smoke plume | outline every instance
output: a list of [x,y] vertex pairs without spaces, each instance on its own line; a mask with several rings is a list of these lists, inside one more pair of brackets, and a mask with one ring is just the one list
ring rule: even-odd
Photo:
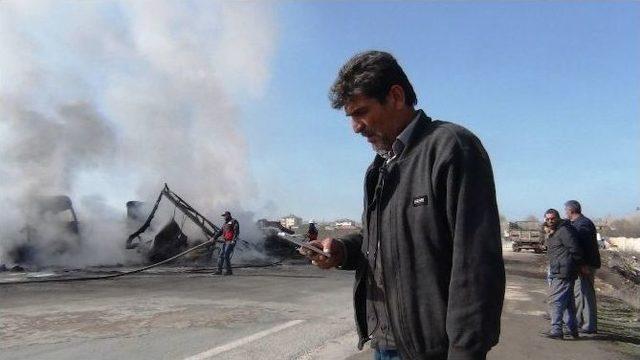
[[252,196],[255,190],[248,168],[246,143],[240,126],[236,99],[241,95],[246,98],[260,96],[269,77],[269,63],[275,47],[276,30],[274,17],[270,9],[256,3],[217,3],[206,1],[96,1],[88,2],[0,1],[0,151],[0,199],[4,205],[0,226],[0,263],[6,260],[6,249],[22,241],[30,207],[37,197],[64,194],[71,198],[78,215],[83,243],[82,249],[70,258],[62,256],[45,262],[81,265],[113,264],[129,261],[122,245],[127,234],[124,222],[124,201],[131,200],[154,201],[164,182],[212,220],[218,221],[221,209],[241,209],[242,201]]

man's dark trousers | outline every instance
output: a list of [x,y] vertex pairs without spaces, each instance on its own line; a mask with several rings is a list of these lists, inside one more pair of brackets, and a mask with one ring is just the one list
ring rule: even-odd
[[549,299],[551,322],[551,329],[550,333],[553,335],[558,335],[562,336],[563,332],[563,316],[566,310],[567,315],[565,323],[571,333],[578,332],[576,318],[576,310],[574,300],[574,279],[563,279],[553,277],[550,281],[550,294]]
[[227,272],[231,272],[231,258],[235,245],[235,241],[226,241],[222,246],[219,256],[218,265],[218,271],[222,270],[223,266],[225,266]]
[[571,223],[578,233],[581,247],[584,253],[585,259],[585,263],[589,268],[589,275],[580,274],[575,283],[574,289],[576,309],[576,315],[578,326],[584,331],[588,333],[595,333],[597,330],[597,317],[596,296],[594,284],[595,271],[601,266],[601,262],[597,237],[597,231],[592,221],[584,216],[581,215]]
[[[589,275],[585,275],[581,274],[575,282],[574,290],[575,300],[577,325],[584,331],[589,332],[593,332],[597,331],[596,293],[595,292],[594,282],[595,268],[590,267],[590,271]],[[565,323],[568,319],[568,314],[565,312]]]

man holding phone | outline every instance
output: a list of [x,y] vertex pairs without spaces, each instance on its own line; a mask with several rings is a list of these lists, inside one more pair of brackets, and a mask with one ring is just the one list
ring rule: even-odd
[[311,258],[314,264],[323,269],[336,268],[355,271],[354,306],[360,349],[370,340],[377,359],[485,359],[487,352],[498,342],[505,283],[499,223],[492,169],[489,158],[480,141],[469,131],[455,124],[432,120],[421,110],[416,110],[417,97],[405,73],[391,54],[379,51],[369,51],[356,55],[343,66],[330,92],[332,106],[337,109],[344,108],[355,132],[367,138],[377,155],[365,175],[362,232],[339,239],[328,238],[310,242],[330,257],[301,248],[301,252]]

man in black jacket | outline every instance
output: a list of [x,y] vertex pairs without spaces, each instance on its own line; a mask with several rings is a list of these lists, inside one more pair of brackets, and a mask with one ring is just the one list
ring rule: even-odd
[[580,273],[575,283],[574,290],[576,309],[576,317],[580,332],[587,334],[593,334],[597,332],[597,308],[594,278],[596,270],[600,268],[601,262],[599,251],[599,246],[597,240],[597,231],[595,226],[591,220],[582,215],[580,202],[574,200],[570,200],[565,203],[565,214],[577,232],[579,243],[584,253],[585,271]]
[[545,230],[548,234],[547,245],[547,251],[549,262],[549,288],[550,294],[549,299],[551,322],[551,329],[547,336],[556,339],[563,339],[563,313],[567,312],[565,324],[575,339],[579,336],[576,320],[576,313],[573,292],[574,282],[580,269],[584,263],[582,253],[575,230],[569,223],[561,219],[557,210],[549,209],[544,213],[545,225]]
[[344,108],[355,132],[367,138],[377,155],[365,175],[362,232],[339,239],[330,238],[311,242],[332,257],[308,254],[317,266],[328,269],[334,267],[355,271],[354,306],[360,349],[370,340],[378,359],[485,359],[487,352],[498,342],[505,285],[505,276],[493,175],[489,158],[480,141],[470,131],[451,123],[431,120],[422,110],[415,110],[416,95],[406,75],[390,53],[371,51],[356,55],[343,66],[330,92],[332,106],[337,109]]

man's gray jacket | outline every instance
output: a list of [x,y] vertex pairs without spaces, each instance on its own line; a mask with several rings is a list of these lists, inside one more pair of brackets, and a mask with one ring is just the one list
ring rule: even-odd
[[[498,342],[505,281],[498,213],[493,175],[489,158],[480,141],[468,130],[450,123],[432,120],[422,113],[410,139],[401,155],[387,166],[378,155],[365,174],[363,232],[340,239],[345,244],[346,258],[341,269],[356,270],[354,290],[354,307],[361,348],[368,339],[366,315],[366,280],[368,243],[380,240],[379,255],[382,261],[385,300],[395,341],[403,359],[447,358],[452,359],[483,359],[487,351]],[[380,206],[371,214],[367,211],[375,191],[379,191]],[[377,229],[369,232],[369,216],[378,216]],[[378,176],[385,176],[379,184]]]
[[547,239],[547,253],[549,261],[549,265],[550,277],[555,278],[572,280],[576,278],[578,273],[578,266],[584,264],[583,251],[578,239],[578,233],[567,221],[563,221],[555,232]]

